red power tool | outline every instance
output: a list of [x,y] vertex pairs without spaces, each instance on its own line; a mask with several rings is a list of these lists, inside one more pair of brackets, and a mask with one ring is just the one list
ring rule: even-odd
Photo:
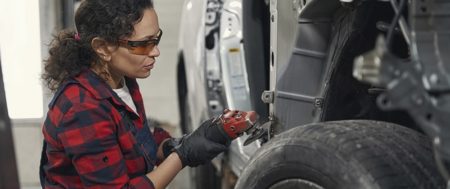
[[219,117],[214,120],[225,132],[231,139],[234,139],[241,136],[245,133],[248,135],[250,135],[244,143],[245,146],[260,138],[265,134],[266,134],[266,130],[261,127],[258,121],[258,115],[253,111],[241,111],[225,109]]

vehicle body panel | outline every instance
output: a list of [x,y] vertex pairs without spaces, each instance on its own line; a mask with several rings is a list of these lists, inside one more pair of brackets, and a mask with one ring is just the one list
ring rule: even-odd
[[[188,107],[190,112],[193,129],[197,128],[203,120],[221,113],[224,108],[237,109],[245,111],[252,109],[249,97],[249,85],[245,63],[242,30],[242,0],[213,0],[191,1],[187,0],[183,9],[179,52],[182,53],[186,76]],[[235,174],[239,174],[243,169],[253,153],[260,147],[259,141],[248,146],[244,147],[243,144],[248,136],[243,136],[232,142],[230,149],[223,158],[228,160],[226,162],[231,168]],[[220,167],[222,158],[217,158],[212,162],[218,167]]]
[[[220,62],[222,70],[221,80],[223,81],[223,87],[225,91],[226,100],[225,107],[232,109],[236,109],[244,111],[248,111],[252,110],[250,99],[250,95],[248,77],[245,63],[243,42],[245,42],[243,38],[242,0],[225,0],[223,6],[220,24]],[[228,161],[227,162],[235,174],[239,174],[243,169],[250,158],[259,147],[259,143],[254,143],[248,146],[243,146],[244,141],[247,139],[247,135],[236,139],[232,144],[227,154]]]
[[279,132],[295,127],[320,120],[322,108],[323,94],[326,87],[326,83],[323,79],[327,68],[327,56],[329,48],[332,17],[331,17],[339,5],[339,0],[282,1],[271,0],[271,13],[273,18],[271,24],[271,46],[272,56],[274,56],[270,75],[271,83],[270,87],[274,92],[274,102],[271,109],[271,113],[277,121],[278,127],[274,129]]
[[206,6],[206,1],[190,0],[186,0],[184,4],[182,12],[179,41],[179,51],[184,60],[189,60],[189,63],[184,64],[187,73],[185,78],[188,90],[187,93],[187,101],[190,102],[188,107],[191,117],[193,127],[198,127],[199,123],[208,117],[206,100],[206,85],[203,72],[205,67],[205,53],[204,42],[205,25],[204,27],[205,19],[205,15],[200,13],[204,11]]
[[[378,107],[369,105],[378,94],[370,94],[373,86],[359,83],[348,72],[353,64],[353,58],[366,49],[355,49],[350,56],[346,52],[334,51],[334,49],[344,49],[350,51],[345,45],[338,48],[336,44],[349,45],[346,37],[359,35],[351,29],[366,29],[367,26],[353,26],[358,21],[368,21],[360,18],[373,18],[366,15],[366,8],[359,12],[353,6],[363,5],[362,1],[318,0],[268,0],[270,4],[270,61],[266,62],[270,69],[269,87],[262,98],[269,104],[269,119],[272,124],[269,130],[269,138],[292,128],[315,122],[334,120],[357,119],[361,118],[396,123],[419,131],[409,117],[402,117],[402,112],[395,112],[393,118],[389,117],[390,112],[379,111]],[[245,61],[243,44],[246,40],[241,33],[243,26],[242,16],[244,11],[241,6],[244,0],[224,0],[221,12],[221,19],[220,24],[214,26],[220,28],[219,42],[221,47],[207,50],[207,60],[196,66],[189,66],[193,60],[186,61],[186,72],[199,72],[206,67],[206,73],[213,72],[214,77],[209,77],[218,80],[218,99],[214,99],[209,96],[194,96],[190,94],[190,104],[198,104],[191,106],[191,111],[210,112],[202,114],[211,116],[213,111],[206,106],[215,100],[224,107],[246,110],[253,108],[251,103],[246,99],[249,95],[249,71],[242,65],[249,64]],[[242,147],[245,136],[234,141],[224,159],[229,165],[235,174],[239,176],[253,154],[260,147],[260,143],[253,143],[252,146]],[[363,98],[361,106],[348,108],[348,114],[338,114],[334,117],[328,115],[340,110],[345,103],[353,102],[360,103],[357,99],[350,98],[342,100],[345,96]],[[393,18],[381,16],[371,21],[371,26],[377,26],[364,34],[370,33],[379,35],[386,32],[378,27],[379,22],[389,22]],[[350,19],[341,22],[333,16],[340,13]],[[388,4],[388,1],[368,1],[364,3]],[[202,77],[202,73],[196,73],[196,79],[208,80],[208,78]],[[207,87],[195,93],[207,93],[212,89]],[[341,62],[334,57],[343,55],[347,58]],[[392,7],[383,6],[378,10],[389,11]],[[341,81],[344,81],[353,86],[339,86]],[[343,34],[334,32],[341,31],[340,24],[348,24],[343,27]],[[195,84],[188,84],[188,88],[196,90]],[[368,48],[371,42],[363,42],[357,44],[366,43],[364,48]],[[198,42],[203,40],[201,35],[196,35]],[[342,90],[337,89],[346,87],[356,87]],[[338,98],[334,98],[332,94],[337,94]],[[196,23],[200,28],[202,23]],[[198,123],[198,117],[193,123]],[[346,78],[337,78],[344,75]],[[346,70],[343,74],[341,68]],[[196,80],[188,80],[189,83]],[[204,0],[207,2],[215,0]]]

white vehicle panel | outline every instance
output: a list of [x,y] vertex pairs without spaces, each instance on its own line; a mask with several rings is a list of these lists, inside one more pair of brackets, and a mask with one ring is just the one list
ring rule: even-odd
[[206,9],[206,1],[194,0],[186,0],[184,4],[181,22],[180,37],[180,49],[183,53],[185,64],[188,93],[188,99],[192,124],[195,129],[203,119],[207,118],[207,111],[205,81],[204,74],[205,54],[204,45],[205,41],[204,32],[205,15],[204,13]]

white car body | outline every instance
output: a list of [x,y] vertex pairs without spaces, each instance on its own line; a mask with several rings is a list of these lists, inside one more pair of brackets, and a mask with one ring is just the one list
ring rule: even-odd
[[[194,90],[188,90],[187,98],[190,103],[190,110],[192,123],[199,123],[208,117],[207,106],[205,99],[206,99],[206,85],[203,72],[193,70],[203,70],[205,62],[205,49],[204,45],[205,41],[204,35],[205,31],[205,14],[198,14],[205,11],[206,5],[206,1],[196,0],[188,0],[184,2],[183,11],[183,15],[181,19],[179,47],[179,52],[182,52],[185,60],[186,60],[190,63],[185,65],[189,74],[186,74],[186,82],[188,89],[196,89]],[[197,35],[194,37],[191,35],[193,34]]]
[[[235,109],[246,111],[252,110],[249,93],[249,85],[248,81],[244,55],[242,27],[242,0],[227,0],[223,1],[215,0],[186,0],[184,3],[181,24],[179,48],[179,52],[182,57],[186,76],[186,84],[187,92],[186,96],[190,115],[189,121],[194,129],[198,127],[202,121],[206,120],[212,116],[220,114],[224,108]],[[245,147],[243,146],[246,136],[239,138],[233,142],[227,155],[227,161],[233,171],[237,176],[242,171],[250,157],[261,145],[257,142]],[[206,49],[205,45],[207,36],[213,32],[214,46]],[[221,166],[220,158],[213,161],[217,168]],[[210,95],[216,91],[217,94]]]

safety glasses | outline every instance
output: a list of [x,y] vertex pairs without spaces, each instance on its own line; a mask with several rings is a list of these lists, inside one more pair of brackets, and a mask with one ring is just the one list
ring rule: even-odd
[[139,41],[119,40],[119,45],[120,45],[128,49],[130,53],[138,55],[148,55],[159,43],[161,39],[163,32],[160,28],[156,38],[154,38],[147,40]]

